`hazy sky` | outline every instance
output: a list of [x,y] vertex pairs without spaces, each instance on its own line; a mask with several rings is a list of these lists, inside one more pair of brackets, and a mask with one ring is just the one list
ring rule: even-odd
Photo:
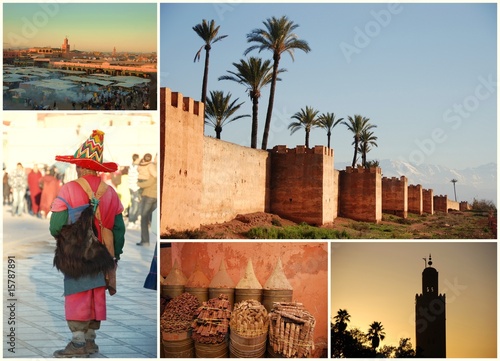
[[426,242],[412,243],[375,243],[331,243],[331,313],[333,318],[339,309],[346,309],[351,316],[350,327],[357,327],[366,333],[371,322],[378,321],[382,323],[386,332],[386,338],[380,345],[397,345],[401,337],[410,337],[414,350],[416,346],[415,337],[415,295],[422,292],[421,274],[424,268],[424,258],[432,254],[433,267],[437,270],[439,275],[438,292],[446,294],[447,357],[469,358],[496,357],[497,331],[497,247],[495,242],[447,243]]
[[151,3],[117,3],[113,4],[85,3],[76,4],[55,2],[28,4],[3,4],[3,17],[4,25],[3,48],[32,47],[49,47],[60,48],[66,35],[72,50],[112,52],[115,46],[118,52],[152,52],[157,50],[157,3]]
[[[233,63],[245,58],[243,52],[249,47],[245,37],[252,29],[261,28],[266,18],[285,16],[300,26],[295,31],[299,38],[308,41],[312,52],[295,51],[295,62],[285,53],[279,65],[288,70],[277,85],[273,120],[268,147],[283,143],[291,147],[304,143],[304,130],[297,131],[292,137],[287,127],[293,114],[310,105],[321,112],[334,112],[338,118],[361,114],[377,125],[378,147],[368,154],[369,159],[395,159],[448,166],[460,169],[496,161],[496,108],[497,89],[496,4],[326,4],[288,4],[196,3],[192,4],[160,4],[160,84],[199,101],[204,63],[204,54],[199,62],[193,62],[195,54],[204,42],[191,28],[205,19],[214,20],[220,27],[219,35],[230,35],[213,45],[210,57],[209,90],[224,90],[245,103],[240,114],[251,114],[251,103],[244,86],[230,81],[217,81],[218,77],[235,70]],[[352,158],[352,134],[342,124],[333,129],[332,143],[336,162],[349,162]],[[250,117],[228,124],[222,131],[222,139],[244,145],[250,145]],[[263,91],[259,104],[259,148],[261,143],[269,92],[267,86]],[[326,131],[315,128],[311,134],[310,145],[326,145]],[[254,51],[248,55],[271,59],[270,51]],[[207,128],[206,134],[215,136],[214,128]]]

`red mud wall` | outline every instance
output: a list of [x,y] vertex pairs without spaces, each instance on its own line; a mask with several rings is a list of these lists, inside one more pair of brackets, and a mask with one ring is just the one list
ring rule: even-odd
[[345,171],[340,171],[339,178],[339,214],[340,216],[356,220],[379,223],[382,218],[382,192],[381,169],[377,167],[368,169],[347,167]]
[[212,138],[204,137],[203,150],[203,177],[201,206],[199,208],[201,224],[207,224],[218,223],[231,220],[238,214],[269,211],[269,188],[270,158],[268,151],[254,149]]
[[167,88],[160,88],[160,122],[163,122],[160,137],[160,155],[162,159],[161,165],[160,202],[160,235],[171,229],[181,230],[198,228],[200,224],[200,215],[197,207],[202,201],[202,175],[204,108],[203,103],[197,102],[190,98],[184,97],[180,93],[172,92]]
[[399,180],[395,177],[390,178],[384,177],[382,179],[382,212],[387,213],[394,214],[400,217],[407,218],[408,206],[408,182],[406,177],[402,176]]
[[439,196],[434,196],[434,209],[437,213],[437,211],[447,213],[448,211],[448,200],[446,195],[441,195]]
[[422,189],[423,210],[424,213],[433,214],[434,214],[434,202],[433,189]]
[[167,261],[163,257],[169,257],[167,250],[161,249],[160,256],[160,272],[163,277],[167,276],[170,269],[163,265],[167,263],[173,264],[177,260],[185,276],[189,278],[194,270],[197,263],[210,281],[218,270],[222,259],[226,261],[228,273],[236,284],[242,277],[249,259],[251,258],[256,277],[263,286],[271,274],[279,257],[281,259],[285,275],[293,288],[293,301],[304,303],[305,308],[316,318],[316,324],[314,337],[316,349],[314,353],[315,358],[321,356],[322,351],[327,348],[327,340],[329,329],[327,293],[328,287],[328,260],[327,243],[305,242],[231,242],[192,242],[186,243],[173,241],[171,249],[171,259]]
[[335,216],[334,181],[333,150],[322,146],[309,149],[303,145],[289,150],[286,146],[275,146],[271,152],[271,212],[297,222],[305,222],[315,225],[320,225],[333,222]]
[[422,187],[420,184],[418,185],[409,185],[408,188],[408,212],[415,214],[421,215],[423,211]]

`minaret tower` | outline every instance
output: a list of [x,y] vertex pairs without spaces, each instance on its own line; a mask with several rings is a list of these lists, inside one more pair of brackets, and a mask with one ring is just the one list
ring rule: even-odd
[[416,295],[416,307],[415,311],[416,319],[416,347],[417,357],[436,358],[446,358],[446,307],[444,294],[438,294],[438,273],[436,269],[432,267],[432,263],[431,254],[428,259],[424,258],[425,263],[425,267],[422,273],[422,293]]
[[61,50],[63,54],[69,54],[70,52],[70,44],[69,44],[67,36],[66,36],[63,43],[61,47]]

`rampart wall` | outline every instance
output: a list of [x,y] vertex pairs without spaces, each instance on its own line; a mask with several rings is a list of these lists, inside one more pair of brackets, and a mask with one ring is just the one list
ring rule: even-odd
[[286,146],[275,146],[271,152],[271,197],[271,212],[296,222],[306,222],[310,224],[319,225],[332,222],[336,218],[334,192],[334,157],[332,149],[322,146],[311,148],[300,146],[289,150]]
[[347,167],[346,170],[340,171],[339,176],[339,215],[351,219],[379,223],[382,219],[382,190],[381,169],[377,167],[368,169]]
[[422,190],[423,212],[429,214],[434,214],[434,202],[433,197],[434,199],[433,193],[433,189],[422,189]]
[[409,185],[408,188],[408,212],[419,215],[422,215],[423,211],[422,187],[420,184],[419,184],[417,185]]
[[447,213],[448,211],[448,200],[446,195],[440,195],[438,196],[434,196],[434,210],[437,212],[442,212]]
[[460,211],[464,211],[471,210],[472,208],[472,206],[467,203],[469,202],[465,201],[461,201],[459,204],[459,209]]
[[174,229],[181,230],[198,228],[201,220],[199,206],[202,202],[203,180],[203,150],[204,104],[182,96],[182,94],[165,88],[161,88],[160,95],[160,121],[163,125],[160,136],[161,154],[163,158],[160,171],[162,175],[160,183],[161,200],[160,205],[160,235],[168,229]]
[[459,202],[451,200],[448,199],[447,204],[447,209],[450,210],[454,210],[458,211],[460,210],[460,206]]
[[232,220],[238,213],[269,212],[269,192],[271,157],[267,151],[254,149],[208,137],[203,138],[203,177],[201,205],[199,211],[201,224],[211,224]]
[[407,218],[408,206],[408,181],[405,176],[401,176],[399,179],[395,177],[390,178],[386,177],[382,177],[382,211],[385,213],[393,214],[403,218]]

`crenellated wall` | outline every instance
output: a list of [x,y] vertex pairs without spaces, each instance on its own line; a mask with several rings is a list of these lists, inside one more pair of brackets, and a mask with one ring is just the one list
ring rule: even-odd
[[384,213],[388,213],[396,215],[403,218],[407,218],[408,206],[408,181],[405,176],[401,176],[399,179],[395,177],[390,178],[386,177],[382,177],[382,210]]
[[434,214],[434,202],[433,189],[422,189],[423,210],[424,213],[430,214]]
[[382,219],[382,190],[381,169],[377,167],[368,169],[347,167],[346,170],[340,171],[339,176],[339,214],[340,216],[356,220],[379,223]]
[[333,222],[336,217],[336,198],[334,198],[334,155],[332,149],[322,146],[311,148],[300,146],[289,150],[286,146],[276,146],[270,151],[271,157],[271,173],[270,171],[271,184],[270,188],[271,212],[296,222],[305,222],[315,225],[320,225]]
[[409,185],[408,188],[408,212],[419,215],[422,215],[423,211],[422,185],[418,184],[419,185]]
[[[423,193],[421,185],[405,187],[406,177],[381,180],[381,168],[364,169],[347,167],[344,171],[334,170],[334,150],[323,146],[308,148],[301,146],[291,149],[284,146],[277,146],[268,151],[254,149],[204,136],[204,105],[167,88],[160,88],[160,114],[161,118],[160,137],[160,175],[160,236],[172,230],[180,231],[199,228],[203,224],[219,223],[233,219],[240,213],[269,212],[297,222],[305,222],[315,225],[323,225],[333,222],[338,215],[356,220],[379,223],[382,219],[382,210],[407,218],[407,212],[422,214],[424,205]],[[445,203],[444,208],[459,209],[459,205]],[[434,200],[431,189],[430,195],[426,193],[426,199]],[[426,212],[432,212],[432,204],[429,209],[426,202]]]
[[448,213],[448,199],[447,195],[441,195],[437,196],[434,196],[434,210],[437,212],[441,212]]
[[472,208],[472,206],[466,201],[461,201],[459,204],[459,209],[460,211],[464,211],[471,210]]
[[160,171],[160,190],[161,194],[160,211],[160,234],[167,229],[190,229],[200,227],[200,217],[199,206],[202,202],[203,180],[202,174],[203,152],[204,104],[183,96],[177,92],[172,92],[167,88],[160,88],[160,120],[162,124],[160,138],[161,149],[160,154],[163,158]]

